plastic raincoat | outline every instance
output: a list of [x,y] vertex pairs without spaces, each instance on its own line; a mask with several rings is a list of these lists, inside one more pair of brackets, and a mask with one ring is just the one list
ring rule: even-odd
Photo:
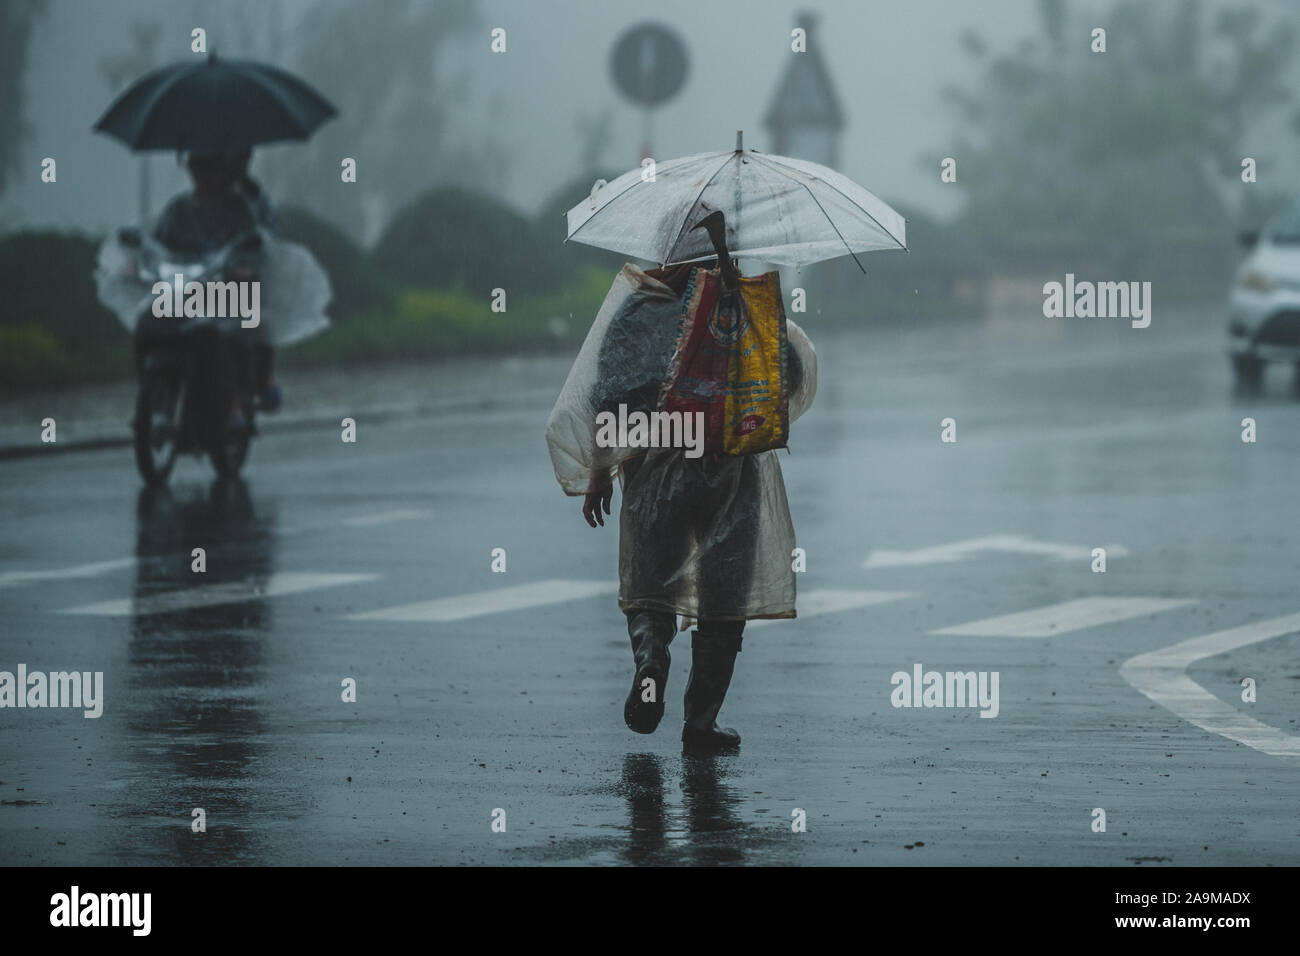
[[[212,265],[223,260],[229,246],[200,251],[168,248],[152,237],[144,237],[138,247],[124,245],[117,234],[111,234],[100,247],[95,275],[98,299],[117,316],[129,333],[139,332],[142,322],[152,331],[166,332],[175,327],[177,319],[155,317],[152,313],[154,282],[172,280],[172,271],[184,274],[186,281],[208,281]],[[331,299],[330,279],[306,248],[277,238],[261,228],[260,276],[260,324],[253,329],[240,329],[241,337],[251,344],[290,345],[324,330],[330,324],[325,311]]]
[[[791,564],[795,542],[777,450],[748,455],[707,455],[691,459],[683,448],[600,447],[596,441],[598,414],[624,404],[630,410],[655,411],[673,358],[683,306],[682,291],[693,266],[646,272],[628,263],[616,278],[590,330],[547,422],[547,440],[557,480],[568,495],[580,496],[604,487],[616,473],[623,479],[620,524],[620,607],[625,611],[640,608],[678,614],[694,620],[736,620],[795,617],[795,576]],[[816,391],[816,355],[807,337],[795,323],[787,321],[789,376],[789,422],[794,421],[810,407]]]

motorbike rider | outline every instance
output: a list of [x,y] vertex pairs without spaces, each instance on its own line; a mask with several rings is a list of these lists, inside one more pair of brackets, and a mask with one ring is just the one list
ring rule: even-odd
[[[274,214],[266,193],[247,173],[252,151],[244,149],[217,154],[190,153],[184,160],[193,184],[193,191],[175,196],[162,211],[153,229],[153,237],[175,255],[184,258],[200,258],[259,228],[274,230]],[[253,388],[258,394],[262,411],[276,411],[282,402],[282,391],[272,381],[272,347],[263,340],[238,345],[240,369],[251,368]],[[137,326],[134,342],[138,369],[151,345],[167,335],[170,320],[144,315]],[[259,263],[256,250],[236,257],[232,279],[246,281],[257,277]],[[238,396],[231,411],[231,428],[246,425]]]

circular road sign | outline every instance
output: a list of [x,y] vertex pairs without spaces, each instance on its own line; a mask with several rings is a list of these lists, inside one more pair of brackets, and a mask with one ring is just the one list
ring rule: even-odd
[[687,73],[687,52],[683,42],[675,31],[660,23],[644,23],[630,28],[621,35],[611,52],[610,67],[615,84],[624,95],[641,106],[650,107],[663,103],[676,94],[684,83]]

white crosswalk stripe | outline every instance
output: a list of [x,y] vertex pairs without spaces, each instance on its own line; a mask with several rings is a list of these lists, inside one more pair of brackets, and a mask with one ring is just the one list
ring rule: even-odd
[[1172,599],[1148,597],[1099,597],[1077,599],[1022,612],[980,620],[928,632],[934,635],[1028,638],[1050,637],[1083,629],[1122,621],[1196,603],[1196,599]]
[[420,519],[429,516],[430,512],[410,509],[397,510],[373,514],[357,516],[341,520],[342,525],[354,527],[371,527]]
[[137,563],[137,558],[131,557],[84,564],[64,568],[32,571],[11,571],[0,573],[0,588],[40,581],[71,580],[97,576],[110,571],[131,567]]
[[243,602],[374,580],[379,576],[372,574],[342,574],[303,572],[283,572],[236,581],[224,582],[134,598],[116,599],[78,606],[58,612],[65,614],[99,616],[142,616]]
[[[797,619],[852,610],[863,607],[890,602],[916,596],[916,592],[861,590],[814,589],[799,595],[796,603]],[[749,621],[746,629],[783,622],[779,620],[764,619]]]
[[505,587],[434,599],[351,615],[350,620],[372,621],[447,622],[584,599],[618,592],[617,582],[553,579],[522,585]]

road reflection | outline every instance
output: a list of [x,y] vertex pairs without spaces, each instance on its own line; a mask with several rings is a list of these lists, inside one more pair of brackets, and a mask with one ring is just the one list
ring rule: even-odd
[[[668,761],[654,754],[630,753],[625,756],[619,787],[628,809],[627,839],[621,854],[626,863],[644,865],[728,866],[758,861],[746,857],[751,850],[760,850],[779,835],[772,827],[746,825],[740,818],[741,794],[726,782],[733,757],[686,756]],[[676,777],[679,771],[683,812],[672,812],[665,795],[665,777]]]
[[[230,863],[255,859],[262,848],[254,821],[268,812],[264,787],[255,806],[251,798],[268,726],[262,709],[266,643],[273,621],[270,603],[254,594],[233,603],[159,610],[155,596],[263,579],[274,571],[275,513],[267,504],[256,504],[244,481],[218,481],[208,487],[144,489],[137,500],[137,573],[129,635],[130,764],[127,807],[131,857],[144,853],[179,863]],[[202,807],[206,814],[207,833],[191,830],[192,810]],[[205,549],[206,572],[194,570],[195,548]]]

